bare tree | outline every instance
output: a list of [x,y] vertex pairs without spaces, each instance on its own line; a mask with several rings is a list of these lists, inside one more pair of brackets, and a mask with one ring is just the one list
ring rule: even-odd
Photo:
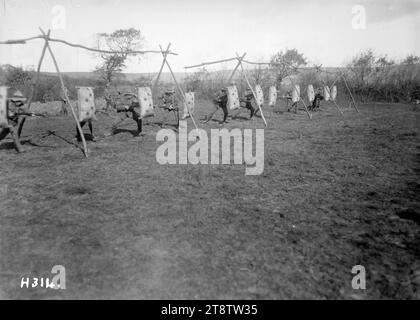
[[131,51],[141,49],[144,38],[143,37],[140,30],[132,28],[128,29],[123,29],[117,30],[112,33],[102,33],[98,34],[98,48],[113,51],[121,51],[121,53],[115,54],[110,54],[100,53],[96,55],[103,61],[94,69],[99,74],[106,87],[109,87],[112,81],[119,73],[123,71],[126,66],[126,62],[129,57],[136,55],[128,52]]
[[307,61],[305,57],[295,49],[287,49],[285,52],[281,51],[272,56],[271,61],[271,67],[275,70],[276,74],[276,82],[278,87],[279,87],[283,79],[297,72],[297,68],[307,65]]
[[98,53],[97,56],[103,61],[95,68],[95,72],[99,74],[100,78],[100,82],[104,84],[104,96],[106,103],[106,110],[108,110],[113,104],[114,106],[113,98],[109,90],[110,85],[115,78],[122,76],[121,72],[126,68],[126,62],[128,58],[134,56],[130,51],[141,49],[142,45],[144,39],[140,30],[132,28],[128,29],[121,29],[117,30],[112,33],[102,33],[98,34],[97,47],[103,49],[111,51],[120,51],[121,53],[110,54],[102,53]]

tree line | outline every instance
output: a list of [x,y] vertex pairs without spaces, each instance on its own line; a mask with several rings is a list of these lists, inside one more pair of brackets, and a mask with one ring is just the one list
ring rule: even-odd
[[[280,91],[290,89],[291,83],[298,83],[303,88],[310,84],[317,86],[336,84],[341,92],[345,92],[343,80],[337,77],[340,71],[344,74],[353,93],[360,102],[382,101],[387,102],[410,102],[420,100],[420,56],[409,55],[400,61],[396,61],[385,55],[376,55],[373,50],[367,50],[357,55],[343,68],[331,68],[326,72],[309,65],[308,59],[296,49],[287,49],[273,54],[270,61],[271,65],[259,66],[245,70],[254,83],[260,84],[263,88],[267,88],[274,83]],[[129,81],[125,78],[123,73],[130,59],[136,59],[140,62],[142,57],[128,52],[142,49],[145,41],[143,34],[137,29],[131,28],[117,30],[111,33],[103,33],[97,34],[96,47],[102,49],[122,52],[114,54],[97,53],[96,57],[99,62],[94,69],[95,77],[71,77],[64,75],[65,84],[69,91],[71,99],[76,97],[76,86],[91,86],[95,88],[95,94],[99,97],[103,95],[105,91],[120,87],[133,89],[137,86],[151,85],[153,78],[142,76],[133,81]],[[226,86],[230,71],[221,71],[209,72],[205,69],[200,69],[193,73],[189,73],[182,83],[185,89],[197,92],[199,98],[210,98],[221,88]],[[36,75],[35,69],[4,65],[0,65],[0,83],[22,91],[26,96],[30,95]],[[44,102],[58,100],[63,96],[55,74],[41,73],[39,85],[32,100]],[[243,78],[238,76],[235,80],[240,89],[244,89],[246,84]]]

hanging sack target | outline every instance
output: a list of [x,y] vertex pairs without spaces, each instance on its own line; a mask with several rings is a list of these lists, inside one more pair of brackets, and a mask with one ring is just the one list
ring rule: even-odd
[[238,91],[236,86],[229,86],[228,88],[227,86],[228,96],[228,105],[230,110],[234,110],[239,108],[240,107],[240,103],[239,98]]
[[307,89],[307,93],[308,99],[312,103],[315,98],[315,94],[314,90],[313,85],[309,84]]
[[150,87],[139,87],[138,90],[138,96],[140,108],[140,118],[144,118],[152,116],[154,116],[153,102],[152,97],[152,93]]
[[331,95],[330,99],[333,101],[335,101],[337,96],[337,87],[334,85],[331,90]]
[[292,93],[292,102],[294,103],[300,101],[300,86],[298,85],[294,85]]
[[185,99],[183,117],[181,118],[185,119],[188,117],[190,117],[190,114],[194,114],[194,109],[195,103],[194,92],[188,92],[186,93],[185,94]]
[[277,99],[277,90],[275,86],[271,86],[269,89],[269,106],[275,106]]
[[7,98],[7,91],[8,87],[4,86],[0,86],[0,128],[6,128],[9,126],[8,121],[8,117]]
[[324,97],[325,101],[329,101],[330,99],[330,88],[328,86],[324,86]]
[[262,106],[264,102],[264,98],[263,91],[260,85],[256,85],[255,87],[256,101],[259,106]]
[[78,108],[79,122],[90,120],[96,120],[95,111],[94,96],[93,89],[90,87],[76,87],[78,96]]

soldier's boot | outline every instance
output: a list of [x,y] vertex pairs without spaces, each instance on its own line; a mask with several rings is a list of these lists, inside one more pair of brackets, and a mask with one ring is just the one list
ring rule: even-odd
[[12,126],[10,129],[9,127],[10,133],[11,135],[16,149],[18,153],[20,153],[24,151],[24,150],[21,144],[18,136],[14,128]]

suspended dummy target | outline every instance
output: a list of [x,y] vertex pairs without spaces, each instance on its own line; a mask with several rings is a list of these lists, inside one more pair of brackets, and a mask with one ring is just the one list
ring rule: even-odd
[[307,89],[307,93],[308,99],[312,103],[315,98],[315,94],[314,90],[313,85],[309,84]]
[[300,101],[300,86],[298,85],[294,85],[292,93],[292,102],[294,103]]
[[264,102],[264,98],[263,91],[260,85],[256,85],[255,87],[256,101],[259,106],[262,106]]
[[5,86],[0,86],[0,128],[4,128],[8,127],[8,119],[7,100],[7,87]]
[[152,93],[150,87],[139,87],[138,90],[138,96],[140,108],[140,118],[144,118],[152,116],[154,116],[153,102],[152,97]]
[[329,101],[330,99],[330,88],[328,86],[324,86],[324,97],[325,101]]
[[234,110],[239,108],[240,107],[240,103],[239,98],[238,91],[236,86],[229,86],[228,88],[227,86],[228,96],[228,105],[230,110]]
[[78,96],[78,110],[79,120],[80,122],[90,120],[96,120],[95,111],[94,96],[93,89],[90,87],[76,87]]
[[277,90],[275,86],[271,86],[269,89],[269,106],[275,106],[277,99]]
[[186,93],[185,94],[185,101],[184,106],[183,119],[185,119],[190,116],[190,112],[192,114],[194,114],[194,109],[195,103],[194,92],[188,92]]
[[331,95],[330,99],[331,101],[335,101],[337,96],[337,87],[334,85],[331,90]]

